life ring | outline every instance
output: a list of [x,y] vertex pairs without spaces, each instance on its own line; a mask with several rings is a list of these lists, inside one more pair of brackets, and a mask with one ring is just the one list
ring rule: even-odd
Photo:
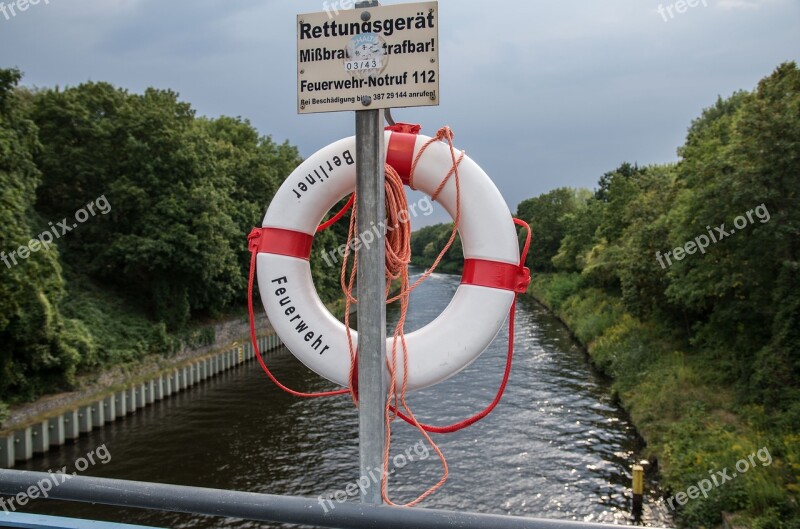
[[[350,137],[329,145],[303,162],[283,183],[268,208],[258,242],[257,271],[259,291],[268,317],[278,335],[290,351],[312,371],[341,386],[349,386],[350,354],[344,325],[329,312],[320,299],[314,286],[308,261],[317,227],[334,205],[354,191],[356,179],[355,138]],[[459,167],[461,195],[461,218],[459,227],[465,260],[462,282],[450,303],[440,316],[423,328],[406,335],[409,369],[407,389],[413,390],[428,387],[451,377],[472,363],[490,344],[502,328],[517,293],[525,290],[530,275],[521,271],[518,240],[511,214],[501,194],[486,174],[473,160],[465,156]],[[435,192],[452,166],[451,149],[444,142],[434,142],[423,151],[414,174],[414,187],[430,196]],[[412,163],[418,152],[431,139],[423,135],[386,131],[385,136],[386,159],[407,183]],[[451,178],[436,199],[453,218],[456,212],[456,183]],[[404,376],[402,363],[397,372],[398,387]],[[391,350],[392,344],[389,337],[386,350]],[[357,345],[358,335],[354,330],[353,339]]]

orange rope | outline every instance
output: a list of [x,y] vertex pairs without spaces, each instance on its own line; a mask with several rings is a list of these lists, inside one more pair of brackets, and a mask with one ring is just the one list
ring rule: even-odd
[[[455,181],[456,199],[456,213],[450,238],[432,265],[414,284],[410,285],[408,269],[411,260],[409,211],[403,181],[394,168],[387,164],[385,185],[386,195],[386,262],[386,298],[394,281],[399,279],[401,283],[400,293],[386,303],[400,301],[401,314],[394,331],[391,355],[386,361],[391,380],[385,405],[386,439],[381,487],[382,496],[387,505],[398,506],[387,497],[392,428],[391,423],[399,418],[416,427],[437,454],[442,463],[443,473],[439,481],[416,499],[403,506],[411,507],[420,503],[444,485],[448,477],[448,465],[442,452],[429,433],[445,433],[457,431],[474,423],[488,415],[500,401],[508,381],[513,353],[514,317],[515,302],[511,307],[509,321],[509,349],[503,381],[493,402],[479,414],[454,425],[439,427],[422,424],[417,420],[406,400],[409,366],[408,353],[404,330],[411,292],[432,275],[455,241],[461,220],[461,195],[459,167],[466,155],[462,151],[458,156],[453,144],[453,131],[448,127],[444,127],[418,151],[410,170],[409,181],[412,188],[415,169],[426,149],[436,141],[445,141],[449,145],[452,166],[431,198],[435,201],[453,176]],[[340,282],[345,298],[345,324],[350,356],[350,376],[348,389],[318,394],[308,394],[294,391],[281,384],[268,369],[258,349],[255,330],[252,293],[260,230],[255,229],[248,239],[252,254],[248,296],[252,340],[261,366],[273,382],[285,391],[299,397],[334,396],[348,393],[358,407],[357,355],[349,322],[352,305],[359,302],[353,295],[357,279],[358,258],[354,242],[357,236],[358,215],[355,192],[343,209],[328,221],[319,226],[318,231],[326,229],[342,218],[352,206],[352,212],[340,278]],[[397,387],[398,344],[402,349],[404,374],[399,393]],[[520,266],[522,272],[530,243],[530,228],[522,221],[515,219],[515,223],[526,227],[528,232]],[[347,271],[351,253],[354,254],[349,276]]]
[[[455,241],[460,223],[461,213],[461,193],[458,169],[466,154],[463,150],[457,158],[453,142],[454,134],[450,128],[446,126],[438,131],[436,135],[423,145],[417,154],[413,162],[409,177],[409,187],[414,188],[414,175],[418,164],[426,149],[436,141],[447,140],[450,150],[452,165],[451,169],[444,178],[437,189],[431,196],[431,200],[436,201],[451,177],[455,176],[456,192],[456,215],[450,238],[429,269],[425,271],[415,283],[409,287],[409,294],[433,274]],[[388,299],[387,303],[391,304],[398,300],[400,296]]]
[[343,218],[346,214],[353,206],[355,202],[355,193],[352,193],[348,201],[342,209],[329,220],[319,225],[316,230],[317,233],[321,232],[327,229],[336,223]]
[[[445,457],[438,446],[432,439],[429,434],[422,429],[406,401],[409,365],[404,328],[407,317],[411,289],[409,283],[408,266],[411,260],[410,239],[410,226],[405,223],[400,236],[393,240],[387,239],[387,294],[393,278],[401,278],[401,290],[398,296],[401,305],[400,316],[394,332],[391,355],[391,362],[387,362],[390,374],[388,397],[385,404],[385,421],[386,435],[381,488],[382,497],[387,505],[397,506],[388,496],[388,482],[392,429],[391,425],[397,415],[392,410],[404,409],[426,440],[437,454],[442,463],[443,473],[439,481],[416,499],[403,506],[410,507],[418,504],[445,484],[448,476],[448,469]],[[393,168],[387,168],[387,180],[394,189],[394,194],[399,198],[400,206],[407,211],[407,203],[402,180]],[[397,384],[398,341],[402,348],[404,372],[401,391],[398,396]],[[396,214],[397,209],[388,216]]]
[[[391,377],[385,406],[386,439],[381,490],[384,501],[390,506],[398,506],[388,497],[388,482],[392,429],[392,422],[401,414],[416,427],[440,458],[443,470],[441,479],[416,499],[403,506],[410,507],[417,505],[444,485],[448,477],[448,467],[445,457],[438,446],[416,418],[406,400],[409,367],[408,354],[404,328],[407,317],[410,294],[433,273],[457,237],[461,214],[461,193],[458,167],[466,155],[462,151],[458,157],[453,142],[453,133],[449,127],[444,127],[420,149],[413,162],[409,179],[412,189],[414,172],[425,150],[436,141],[445,141],[449,144],[452,166],[431,198],[435,201],[452,177],[455,177],[456,197],[456,213],[453,229],[449,240],[432,265],[414,284],[410,285],[408,269],[411,259],[411,229],[408,216],[408,204],[402,179],[394,168],[387,164],[385,168],[386,214],[386,296],[388,297],[393,281],[400,279],[401,285],[399,294],[388,300],[387,304],[400,300],[400,317],[394,331],[391,354],[386,363]],[[347,270],[357,228],[357,207],[353,207],[340,278],[341,286],[345,296],[345,324],[351,360],[350,387],[352,397],[357,406],[357,356],[349,323],[351,306],[359,301],[353,296],[358,266],[357,254],[354,258],[348,277]],[[401,348],[404,373],[400,391],[397,390],[398,344]]]

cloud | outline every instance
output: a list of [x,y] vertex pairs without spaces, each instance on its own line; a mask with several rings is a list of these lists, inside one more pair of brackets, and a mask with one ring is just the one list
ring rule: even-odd
[[[782,61],[800,59],[796,22],[800,17],[799,0],[709,0],[709,8],[689,10],[667,25],[654,8],[660,2],[671,5],[677,0],[608,0],[604,4],[575,0],[494,4],[475,0],[441,0],[441,106],[395,110],[395,119],[421,123],[429,136],[445,123],[454,127],[458,147],[465,149],[495,181],[513,211],[519,201],[561,186],[595,186],[599,176],[626,161],[645,164],[672,161],[690,122],[717,99],[739,89],[752,89]],[[0,67],[18,66],[27,74],[22,82],[43,87],[73,85],[89,80],[106,81],[138,93],[149,86],[174,89],[203,116],[246,116],[263,134],[294,143],[305,157],[354,131],[351,113],[296,115],[296,14],[323,10],[323,0],[53,0],[7,21],[0,16]]]
[[754,0],[719,0],[718,7],[725,9],[747,10],[752,9],[759,9],[763,5],[764,1]]
[[770,4],[777,5],[783,4],[785,0],[718,0],[717,5],[719,8],[727,10],[757,10]]

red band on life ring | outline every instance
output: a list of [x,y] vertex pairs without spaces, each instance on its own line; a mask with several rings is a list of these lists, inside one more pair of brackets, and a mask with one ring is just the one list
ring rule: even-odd
[[474,259],[465,259],[461,284],[492,288],[512,291],[518,293],[525,293],[530,283],[530,270],[516,265],[494,261]]
[[410,175],[414,159],[414,152],[417,136],[416,134],[397,132],[392,133],[387,149],[386,163],[392,166],[397,172],[405,185],[410,185]]
[[261,228],[258,243],[258,253],[275,254],[309,260],[310,258],[313,241],[313,236],[297,231],[274,228]]

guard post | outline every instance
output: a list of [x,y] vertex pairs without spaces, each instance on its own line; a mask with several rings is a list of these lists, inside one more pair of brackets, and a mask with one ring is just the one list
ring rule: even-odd
[[644,477],[644,470],[643,466],[639,464],[635,464],[632,468],[632,490],[633,496],[632,513],[634,517],[634,521],[641,521],[643,512]]

